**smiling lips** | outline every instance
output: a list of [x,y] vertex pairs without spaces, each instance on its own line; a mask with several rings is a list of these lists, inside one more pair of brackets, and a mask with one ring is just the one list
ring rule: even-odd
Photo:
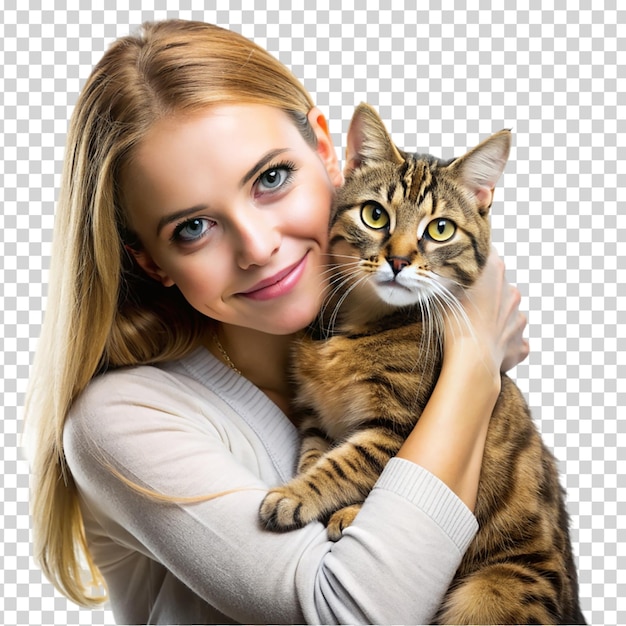
[[264,301],[273,299],[291,292],[298,282],[302,275],[306,266],[308,256],[308,252],[301,260],[279,272],[270,278],[260,281],[250,289],[239,293],[238,295],[258,301]]

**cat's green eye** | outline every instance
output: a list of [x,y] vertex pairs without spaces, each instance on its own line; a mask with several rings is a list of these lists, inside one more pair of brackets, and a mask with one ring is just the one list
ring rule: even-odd
[[365,225],[373,229],[381,229],[386,228],[389,224],[389,216],[386,210],[379,204],[375,202],[369,202],[364,204],[361,210],[361,219]]
[[436,219],[429,223],[427,227],[427,235],[433,240],[437,242],[445,242],[452,238],[456,231],[456,225],[451,220],[443,219]]

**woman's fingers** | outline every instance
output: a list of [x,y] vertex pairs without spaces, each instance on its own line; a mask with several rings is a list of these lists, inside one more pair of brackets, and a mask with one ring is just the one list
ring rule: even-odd
[[519,311],[521,295],[518,289],[506,282],[504,262],[493,248],[483,271],[477,281],[465,293],[461,300],[471,326],[466,336],[459,332],[459,327],[450,325],[450,332],[446,332],[447,344],[470,338],[475,342],[475,347],[492,360],[495,370],[506,371],[516,365],[527,357],[529,350],[528,343],[523,336],[527,321],[525,315]]

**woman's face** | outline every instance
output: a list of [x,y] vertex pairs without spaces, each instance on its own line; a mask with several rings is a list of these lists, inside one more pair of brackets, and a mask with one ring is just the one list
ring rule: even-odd
[[122,176],[124,199],[131,224],[144,248],[134,256],[147,273],[167,286],[176,284],[190,304],[200,312],[219,321],[276,334],[289,334],[307,325],[317,313],[325,285],[326,248],[329,211],[335,187],[342,182],[337,160],[323,118],[316,108],[308,116],[319,143],[315,149],[306,142],[288,115],[276,108],[260,105],[217,105],[200,114],[167,118],[157,122],[137,149]]

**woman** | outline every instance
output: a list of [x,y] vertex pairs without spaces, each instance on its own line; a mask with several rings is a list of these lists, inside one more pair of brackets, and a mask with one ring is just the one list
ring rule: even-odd
[[324,295],[326,229],[333,191],[343,180],[324,118],[298,81],[278,61],[243,37],[207,24],[172,21],[145,26],[142,34],[117,41],[94,70],[77,103],[71,123],[55,233],[48,306],[27,402],[28,423],[35,433],[33,516],[36,555],[46,575],[71,599],[81,604],[94,603],[81,578],[81,558],[86,558],[95,582],[106,585],[116,619],[123,623],[344,622],[425,622],[433,615],[477,526],[472,514],[487,426],[499,389],[499,373],[527,356],[518,292],[504,282],[502,264],[494,254],[465,307],[475,329],[446,343],[443,372],[422,418],[397,457],[390,462],[353,525],[336,544],[330,544],[320,523],[283,535],[260,529],[257,510],[266,490],[292,476],[297,452],[297,429],[289,419],[288,350],[293,337],[314,319]]

